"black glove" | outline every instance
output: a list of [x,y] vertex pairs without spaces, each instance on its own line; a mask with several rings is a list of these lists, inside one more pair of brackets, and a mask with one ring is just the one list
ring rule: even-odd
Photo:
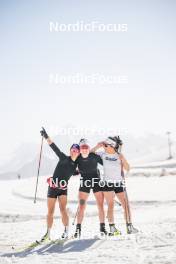
[[115,151],[118,153],[119,153],[119,147],[123,145],[123,143],[119,136],[117,138],[115,135],[114,139],[116,143]]
[[40,132],[41,136],[42,136],[46,139],[48,139],[49,136],[48,135],[46,132],[46,131],[42,126],[42,130]]
[[119,136],[114,138],[116,138],[116,140],[117,144],[121,146],[122,144],[123,146],[123,143]]

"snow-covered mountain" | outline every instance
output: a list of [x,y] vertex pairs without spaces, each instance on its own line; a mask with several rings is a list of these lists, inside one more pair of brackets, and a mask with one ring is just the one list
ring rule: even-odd
[[[22,167],[15,171],[11,171],[3,173],[0,174],[0,178],[1,180],[10,179],[17,179],[18,177],[23,178],[33,177],[37,175],[38,163],[38,158],[36,157],[35,159],[28,162],[22,166]],[[41,175],[49,175],[53,172],[57,162],[57,160],[51,159],[45,156],[43,156],[41,162],[40,176]]]
[[[136,137],[129,134],[125,134],[120,136],[124,141],[123,151],[125,155],[129,161],[132,167],[144,166],[149,163],[154,162],[159,162],[160,165],[165,166],[165,163],[161,163],[168,159],[168,152],[167,137],[154,134],[149,134],[145,136],[141,137]],[[14,150],[12,154],[7,162],[0,166],[0,179],[9,179],[16,178],[19,173],[23,177],[35,176],[37,170],[39,153],[40,149],[40,144],[28,142],[21,145],[18,149]],[[69,149],[72,143],[78,143],[81,137],[87,137],[89,140],[92,147],[98,142],[103,140],[109,135],[103,134],[101,135],[98,131],[88,135],[86,134],[74,134],[57,135],[53,137],[53,141],[58,145],[61,150],[67,154],[69,153]],[[51,174],[57,161],[57,157],[46,143],[44,141],[43,152],[43,161],[41,167],[41,174]],[[173,156],[176,157],[176,142],[173,142],[172,146]]]
[[32,161],[37,154],[39,150],[38,149],[38,145],[32,142],[28,142],[23,144],[22,144],[10,154],[8,159],[4,164],[0,166],[0,171],[2,175],[3,172],[12,171],[16,171],[20,169],[23,165]]

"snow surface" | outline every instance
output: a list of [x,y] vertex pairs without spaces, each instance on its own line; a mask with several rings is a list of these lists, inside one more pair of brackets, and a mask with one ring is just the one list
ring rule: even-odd
[[[132,212],[134,225],[142,231],[136,235],[126,235],[122,209],[121,207],[117,205],[115,211],[116,224],[122,232],[122,236],[117,238],[105,239],[97,239],[98,234],[99,224],[94,196],[91,194],[89,200],[83,225],[84,238],[77,240],[71,240],[66,242],[63,246],[59,245],[46,245],[40,246],[30,251],[25,251],[20,253],[16,253],[17,249],[38,239],[45,233],[46,229],[45,225],[46,205],[46,194],[47,190],[46,177],[39,178],[38,196],[38,200],[35,205],[33,202],[36,178],[32,178],[21,180],[1,181],[0,190],[0,198],[1,202],[0,213],[0,264],[13,263],[33,264],[48,263],[113,263],[126,264],[130,263],[165,264],[176,263],[176,197],[175,193],[176,181],[176,176],[168,176],[166,177],[127,177],[127,187],[129,198],[131,202]],[[77,201],[79,181],[79,177],[72,177],[69,184],[68,207],[70,218],[70,233],[72,234],[75,228],[72,224],[73,217],[77,207]],[[58,206],[55,212],[56,216],[51,234],[53,239],[59,237],[63,231]]]

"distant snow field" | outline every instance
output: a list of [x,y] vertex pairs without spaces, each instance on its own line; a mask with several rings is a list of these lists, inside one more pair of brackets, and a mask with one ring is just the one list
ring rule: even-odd
[[[1,202],[0,213],[0,264],[13,263],[33,264],[48,263],[112,263],[127,264],[131,263],[162,264],[176,263],[176,197],[175,193],[176,181],[176,177],[171,176],[165,177],[127,177],[127,185],[128,195],[131,202],[134,225],[142,231],[136,235],[126,235],[122,209],[117,205],[115,211],[115,216],[116,224],[122,232],[122,236],[117,238],[105,239],[97,239],[99,224],[94,196],[91,194],[89,200],[83,225],[83,229],[84,237],[79,240],[71,240],[66,242],[63,246],[59,245],[46,245],[40,246],[30,251],[16,253],[16,249],[22,246],[29,244],[42,236],[46,230],[45,221],[45,216],[47,212],[46,201],[47,186],[46,181],[46,177],[39,177],[38,196],[38,200],[35,205],[33,202],[36,178],[32,178],[21,180],[1,181],[0,188],[0,198]],[[79,177],[72,177],[69,184],[68,207],[70,215],[70,233],[73,233],[75,228],[72,224],[73,217],[77,207],[79,181]],[[56,238],[60,236],[63,229],[61,222],[58,205],[55,212],[56,217],[52,231],[52,238]]]

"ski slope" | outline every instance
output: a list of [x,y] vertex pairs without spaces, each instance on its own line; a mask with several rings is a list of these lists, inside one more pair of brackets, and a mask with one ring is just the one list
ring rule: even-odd
[[[166,177],[152,177],[148,178],[142,177],[127,177],[127,187],[128,193],[131,203],[134,225],[143,232],[135,236],[126,235],[122,209],[120,206],[116,206],[115,215],[116,224],[122,232],[122,237],[107,239],[97,239],[99,226],[96,206],[94,198],[92,194],[90,196],[83,225],[83,231],[84,237],[80,240],[71,240],[66,242],[63,246],[55,245],[48,246],[44,245],[29,251],[19,253],[15,253],[19,247],[29,244],[42,236],[46,230],[45,224],[46,206],[46,194],[47,190],[46,177],[39,178],[38,196],[38,200],[36,204],[32,203],[35,189],[35,184],[36,178],[32,178],[21,180],[1,181],[0,190],[1,207],[0,208],[0,264],[13,263],[33,264],[48,263],[105,263],[109,262],[122,264],[135,263],[151,263],[156,264],[165,263],[176,263],[176,213],[176,197],[175,193],[176,179],[175,175]],[[77,201],[79,182],[79,177],[72,177],[69,184],[68,207],[70,218],[70,233],[72,234],[75,228],[72,224],[73,217],[77,207]],[[55,220],[51,235],[53,239],[58,238],[63,231],[58,206],[55,212]]]

